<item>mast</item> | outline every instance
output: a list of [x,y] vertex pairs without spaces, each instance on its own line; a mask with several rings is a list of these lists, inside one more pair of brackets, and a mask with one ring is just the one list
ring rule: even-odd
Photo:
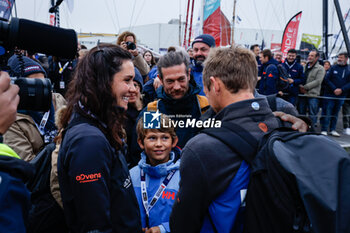
[[323,38],[324,54],[326,61],[328,58],[328,0],[323,0]]
[[187,44],[186,49],[189,45],[190,46],[191,35],[192,29],[193,16],[194,4],[194,0],[192,0],[192,7],[191,11],[190,26],[189,31],[188,46]]
[[185,29],[184,36],[183,47],[186,47],[186,40],[187,32],[188,18],[190,4],[190,0],[188,0],[187,9],[186,18]]
[[235,44],[234,43],[234,38],[235,22],[235,18],[236,4],[237,0],[234,0],[233,11],[232,23],[231,36],[231,45]]
[[348,55],[350,55],[350,44],[349,39],[343,18],[340,6],[338,0],[334,0],[334,3],[337,13],[340,25],[344,40],[347,50]]

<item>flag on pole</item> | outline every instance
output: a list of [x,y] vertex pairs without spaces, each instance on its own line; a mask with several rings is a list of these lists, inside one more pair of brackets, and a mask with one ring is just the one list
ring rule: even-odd
[[302,13],[302,11],[300,11],[290,19],[285,28],[284,31],[282,39],[282,44],[281,48],[283,56],[283,58],[286,58],[287,56],[287,52],[291,49],[295,49],[297,40],[299,24],[301,19]]

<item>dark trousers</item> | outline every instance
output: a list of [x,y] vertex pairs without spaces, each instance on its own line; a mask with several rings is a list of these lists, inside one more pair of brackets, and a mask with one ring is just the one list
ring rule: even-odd
[[306,115],[307,108],[309,112],[309,116],[312,121],[313,125],[317,124],[317,115],[319,111],[319,100],[318,98],[300,97],[299,96],[298,107],[298,111],[300,115]]
[[332,131],[336,129],[336,126],[338,118],[338,114],[344,102],[344,99],[325,99],[324,101],[324,105],[322,109],[322,114],[324,117],[323,123],[322,126],[322,131],[327,131],[329,126],[330,131]]

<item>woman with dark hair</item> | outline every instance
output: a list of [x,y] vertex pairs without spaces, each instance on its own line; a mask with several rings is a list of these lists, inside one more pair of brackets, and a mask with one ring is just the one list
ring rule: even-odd
[[144,52],[143,57],[144,59],[147,63],[150,68],[150,71],[156,64],[156,62],[152,52],[149,50],[148,50]]
[[58,175],[66,221],[71,232],[141,232],[140,215],[136,197],[131,182],[130,176],[125,158],[124,141],[125,133],[123,129],[124,113],[128,106],[128,100],[135,91],[133,80],[135,74],[131,53],[115,45],[101,44],[88,52],[79,63],[67,94],[67,109],[62,118],[62,124],[65,129],[58,157]]

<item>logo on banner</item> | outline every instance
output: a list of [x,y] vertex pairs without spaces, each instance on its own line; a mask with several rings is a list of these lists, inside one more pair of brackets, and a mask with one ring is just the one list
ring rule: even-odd
[[161,113],[160,115],[159,110],[156,111],[158,112],[144,112],[143,121],[143,125],[145,129],[159,129],[160,127],[160,119]]

